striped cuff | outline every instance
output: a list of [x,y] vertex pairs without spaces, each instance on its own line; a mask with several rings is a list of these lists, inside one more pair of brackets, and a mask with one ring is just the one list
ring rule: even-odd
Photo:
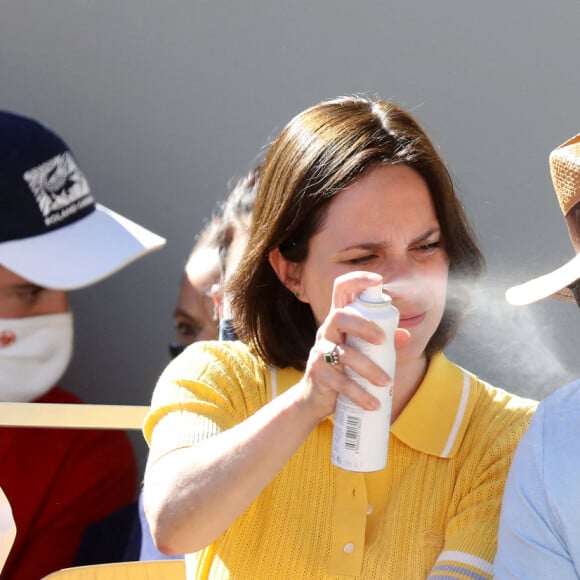
[[448,551],[441,553],[436,563],[429,576],[429,580],[491,580],[493,575],[493,570],[492,563],[468,553],[457,551]]

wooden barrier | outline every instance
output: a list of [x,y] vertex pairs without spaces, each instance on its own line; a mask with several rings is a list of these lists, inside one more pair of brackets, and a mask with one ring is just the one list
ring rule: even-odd
[[71,404],[0,402],[0,426],[43,427],[66,428],[134,429],[141,429],[145,415],[149,411],[149,406],[129,405]]

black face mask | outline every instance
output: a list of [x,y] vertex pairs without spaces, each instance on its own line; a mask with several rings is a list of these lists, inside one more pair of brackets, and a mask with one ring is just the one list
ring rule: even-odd
[[177,343],[170,343],[168,347],[171,358],[173,359],[183,352],[188,345],[185,345]]
[[219,340],[224,341],[233,341],[238,340],[236,333],[234,328],[233,319],[229,318],[219,319]]

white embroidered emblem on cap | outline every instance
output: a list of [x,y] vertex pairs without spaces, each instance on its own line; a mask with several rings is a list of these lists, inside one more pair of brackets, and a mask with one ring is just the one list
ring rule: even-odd
[[28,184],[35,197],[44,218],[45,226],[52,226],[65,219],[87,206],[94,203],[87,180],[77,165],[70,152],[64,152],[36,167],[25,172],[23,177]]

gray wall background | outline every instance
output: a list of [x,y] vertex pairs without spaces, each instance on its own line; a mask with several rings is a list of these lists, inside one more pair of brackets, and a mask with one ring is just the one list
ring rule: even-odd
[[[92,403],[148,404],[157,377],[168,360],[166,344],[173,338],[172,313],[183,266],[194,237],[234,177],[243,174],[262,149],[294,114],[323,99],[353,93],[379,94],[411,109],[438,145],[452,172],[488,260],[488,274],[460,337],[448,351],[450,357],[491,382],[540,399],[578,373],[578,313],[575,306],[550,301],[517,310],[503,302],[506,287],[557,266],[572,252],[549,178],[547,156],[552,149],[580,130],[579,0],[537,2],[490,0],[486,2],[343,0],[294,1],[148,0],[1,0],[0,5],[0,107],[37,117],[58,131],[71,146],[88,177],[98,201],[168,238],[167,247],[93,287],[74,292],[71,298],[76,318],[76,357],[62,384]],[[147,449],[139,432],[131,435],[142,463]]]

